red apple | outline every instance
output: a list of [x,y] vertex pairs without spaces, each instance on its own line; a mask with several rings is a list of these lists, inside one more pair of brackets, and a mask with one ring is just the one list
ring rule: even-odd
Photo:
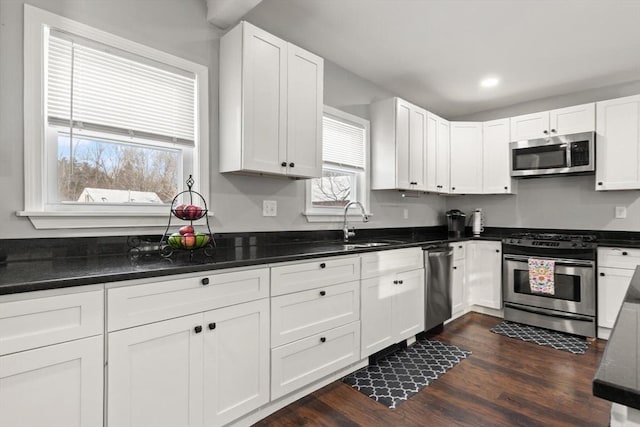
[[190,249],[194,247],[196,243],[196,236],[191,233],[187,233],[189,234],[184,234],[181,239],[182,246],[185,248]]
[[189,225],[187,225],[182,227],[177,231],[182,235],[190,234],[194,234],[194,230],[193,226]]
[[184,218],[184,210],[186,206],[187,205],[182,204],[178,204],[174,209],[174,212],[176,216],[182,219]]

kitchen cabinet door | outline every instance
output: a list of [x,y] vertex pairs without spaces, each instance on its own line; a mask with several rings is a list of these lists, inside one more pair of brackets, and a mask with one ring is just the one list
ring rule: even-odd
[[11,354],[0,357],[0,425],[10,427],[101,427],[103,423],[103,336],[96,336]]
[[510,137],[509,119],[501,119],[483,123],[483,181],[483,187],[482,192],[486,194],[497,194],[514,193],[514,182],[510,175],[510,158],[509,135]]
[[108,334],[108,424],[112,427],[136,427],[143,426],[166,427],[184,426],[186,427],[203,426],[203,403],[202,399],[203,381],[203,314],[197,314],[114,332]]
[[452,268],[452,287],[451,291],[452,311],[452,320],[464,314],[466,307],[465,296],[466,298],[465,287],[466,276],[465,269],[465,259],[454,260]]
[[425,186],[426,191],[437,193],[448,193],[449,189],[449,135],[450,131],[449,126],[449,122],[428,111],[427,116],[426,168],[425,173],[426,173]]
[[287,175],[294,177],[320,177],[322,173],[322,125],[323,103],[323,59],[307,51],[289,43],[288,47],[287,112],[287,132],[286,157],[284,157],[288,163]]
[[410,337],[424,331],[425,322],[424,293],[425,286],[424,277],[424,269],[420,269],[397,274],[393,304],[393,328],[396,335],[396,342]]
[[598,327],[613,328],[616,319],[621,307],[630,282],[635,270],[600,267],[598,269],[599,274],[598,281]]
[[593,132],[595,129],[595,102],[558,109],[549,111],[549,135],[552,136],[586,132]]
[[615,190],[640,189],[640,95],[616,99],[596,103],[596,156],[597,160],[596,175],[596,190]]
[[502,308],[502,254],[500,242],[480,241],[471,241],[467,243],[465,263],[465,271],[466,275],[465,286],[468,296],[468,301],[470,305],[477,305],[498,310]]
[[424,191],[426,188],[426,165],[427,121],[427,112],[420,108],[415,107],[411,109],[410,119],[409,172],[410,170],[409,183],[411,189]]
[[362,326],[361,349],[361,358],[364,358],[395,343],[394,339],[393,318],[393,299],[395,274],[383,276],[366,279],[361,281],[361,322]]
[[455,194],[477,194],[482,193],[482,181],[483,177],[482,164],[483,153],[482,142],[482,123],[476,122],[451,122],[450,157],[450,193]]
[[230,422],[268,402],[269,398],[269,299],[256,301],[218,309],[204,314],[204,426],[220,426]]
[[511,117],[510,120],[510,129],[511,141],[516,141],[542,138],[549,135],[549,111],[545,111],[541,112]]

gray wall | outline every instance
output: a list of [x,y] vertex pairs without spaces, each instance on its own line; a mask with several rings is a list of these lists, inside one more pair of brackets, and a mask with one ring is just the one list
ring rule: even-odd
[[[216,232],[321,229],[337,229],[341,226],[335,223],[309,224],[301,213],[304,209],[304,182],[277,178],[222,175],[218,173],[217,157],[218,147],[218,68],[219,32],[207,22],[205,1],[199,0],[28,0],[29,4],[204,65],[209,66],[210,86],[211,161],[209,206],[215,213],[212,224]],[[43,231],[34,229],[28,219],[16,217],[15,212],[23,209],[23,91],[23,0],[0,0],[0,190],[3,200],[0,210],[0,238],[27,238],[68,236],[136,234],[146,232],[162,232],[164,229],[128,229],[66,230]],[[395,190],[371,193],[372,222],[356,227],[393,227],[435,225],[442,223],[446,201],[442,196],[422,195],[418,198],[403,198]],[[325,67],[325,103],[368,119],[368,103],[392,94],[326,60]],[[278,216],[274,218],[261,217],[263,199],[278,201]],[[403,219],[404,209],[408,209],[408,219]]]
[[[482,208],[485,213],[485,224],[491,226],[615,230],[640,231],[640,190],[595,192],[595,177],[591,176],[571,176],[517,180],[518,190],[517,195],[473,196],[450,197],[447,201],[447,209],[456,208],[470,214],[476,208]],[[640,81],[633,82],[528,102],[497,110],[486,111],[467,116],[456,118],[460,120],[483,121],[513,116],[631,95],[640,94]],[[615,206],[627,207],[627,219],[615,219]]]

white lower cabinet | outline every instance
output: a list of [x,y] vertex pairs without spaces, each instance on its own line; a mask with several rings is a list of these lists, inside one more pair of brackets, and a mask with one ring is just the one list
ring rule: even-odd
[[466,257],[465,253],[466,247],[466,242],[460,242],[449,245],[453,247],[452,280],[451,298],[452,306],[452,319],[459,317],[465,313],[466,307],[466,294],[465,290],[466,286]]
[[269,360],[268,350],[269,314],[268,299],[250,302],[110,333],[108,356],[108,425],[115,427],[210,426],[225,424],[268,402]]
[[15,427],[99,427],[103,425],[103,336],[100,335],[15,353],[0,357],[0,426]]
[[361,315],[362,329],[361,357],[364,358],[385,348],[417,334],[423,331],[425,318],[424,307],[424,269],[416,269],[411,271],[385,275],[362,280],[362,311]]
[[498,310],[502,308],[502,273],[501,269],[502,259],[501,242],[493,241],[470,241],[466,243],[465,268],[465,286],[467,293],[467,302],[471,305],[476,305]]

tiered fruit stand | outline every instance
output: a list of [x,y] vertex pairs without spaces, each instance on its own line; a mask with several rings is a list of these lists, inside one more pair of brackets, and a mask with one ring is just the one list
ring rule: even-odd
[[[196,250],[202,249],[206,255],[211,256],[215,247],[215,241],[210,229],[208,217],[208,208],[205,198],[199,193],[192,189],[194,182],[191,174],[186,182],[188,189],[177,194],[172,201],[167,228],[164,233],[160,243],[161,247],[160,254],[165,257],[169,257],[176,251],[189,251],[192,257]],[[186,224],[181,226],[177,232],[169,233],[172,226],[172,221],[176,218]],[[196,231],[196,228],[201,226],[194,226],[194,222],[205,217],[206,232]]]

